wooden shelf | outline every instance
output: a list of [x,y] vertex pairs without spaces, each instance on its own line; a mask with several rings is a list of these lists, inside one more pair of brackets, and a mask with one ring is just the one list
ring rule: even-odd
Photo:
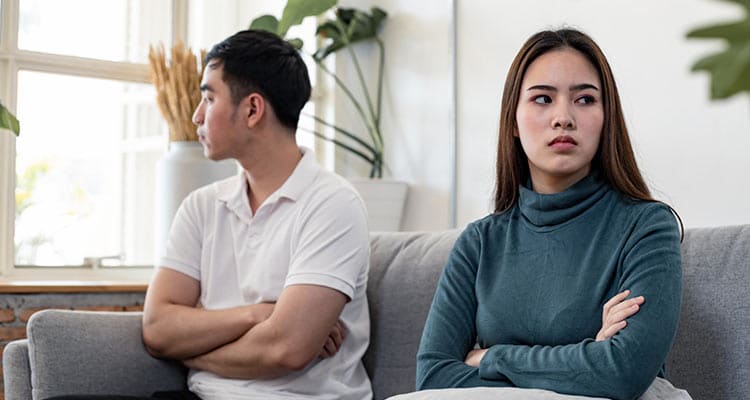
[[134,282],[95,280],[88,281],[84,280],[18,280],[0,279],[0,293],[104,293],[127,292],[145,292],[148,284],[140,282]]

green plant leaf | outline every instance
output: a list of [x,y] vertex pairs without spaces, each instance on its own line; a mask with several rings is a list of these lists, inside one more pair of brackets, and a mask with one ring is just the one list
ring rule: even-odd
[[724,99],[742,92],[750,92],[750,19],[748,15],[750,11],[750,0],[724,0],[742,5],[747,11],[743,20],[706,26],[691,30],[686,34],[686,38],[697,39],[720,39],[725,41],[727,46],[723,51],[703,57],[695,62],[692,66],[691,71],[704,71],[709,73],[711,77],[711,99]]
[[337,4],[337,0],[288,0],[287,4],[282,13],[277,32],[279,36],[284,37],[290,27],[300,24],[305,17],[319,15],[332,8]]
[[711,99],[722,99],[730,97],[743,91],[750,91],[750,51],[750,44],[747,45],[731,47],[726,51],[711,55],[698,60],[692,67],[692,71],[708,71],[711,75]]
[[316,34],[324,38],[329,40],[327,45],[317,50],[313,55],[316,60],[320,61],[324,59],[329,55],[344,47],[346,42],[344,37],[345,33],[339,30],[339,28],[334,21],[326,21],[317,28]]
[[20,124],[16,117],[7,109],[4,105],[0,104],[0,128],[9,130],[13,132],[17,137],[20,133]]
[[724,39],[730,42],[740,42],[746,40],[750,35],[750,19],[742,21],[718,25],[709,26],[695,29],[687,33],[687,38],[714,39]]
[[329,20],[320,25],[315,33],[324,38],[329,39],[329,43],[324,47],[318,50],[314,55],[316,59],[321,60],[341,49],[356,42],[363,41],[375,38],[388,13],[377,7],[373,7],[370,14],[364,12],[353,8],[338,8],[336,14],[336,20]]
[[287,42],[292,45],[295,49],[300,50],[301,50],[304,44],[303,40],[298,38],[294,38],[292,39],[288,39]]
[[269,15],[263,15],[253,20],[250,25],[248,29],[253,29],[266,31],[274,33],[277,33],[278,31],[279,22],[275,16]]
[[721,0],[724,1],[733,3],[738,4],[748,9],[750,9],[750,0]]

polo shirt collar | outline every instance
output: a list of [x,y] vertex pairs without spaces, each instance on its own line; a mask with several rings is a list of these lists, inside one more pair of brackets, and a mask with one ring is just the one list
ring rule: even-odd
[[317,176],[320,168],[316,162],[314,153],[309,149],[304,147],[300,147],[300,151],[304,154],[298,163],[293,172],[277,191],[269,197],[274,199],[284,197],[296,202],[303,193],[313,182]]
[[[313,182],[317,176],[320,169],[315,159],[314,153],[309,149],[305,147],[300,147],[303,156],[291,174],[278,190],[269,196],[263,204],[269,204],[274,202],[281,198],[286,198],[296,202],[303,193]],[[249,201],[247,195],[248,183],[243,171],[236,176],[236,179],[229,181],[219,187],[217,198],[221,201],[225,202],[229,208],[239,215],[242,215],[250,211]]]

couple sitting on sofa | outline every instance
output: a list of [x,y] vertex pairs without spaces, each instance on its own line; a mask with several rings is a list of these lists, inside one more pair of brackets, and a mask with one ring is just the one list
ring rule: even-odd
[[[424,330],[418,355],[416,389],[488,387],[541,388],[568,395],[634,399],[656,385],[665,388],[662,368],[676,331],[681,296],[680,231],[670,207],[653,199],[636,166],[612,73],[601,51],[589,37],[575,30],[543,31],[527,40],[509,70],[503,95],[498,148],[495,213],[469,225],[457,241],[440,280]],[[202,99],[193,116],[206,156],[214,160],[234,158],[243,166],[242,174],[197,190],[184,201],[175,218],[161,264],[147,292],[143,324],[143,340],[152,355],[179,360],[190,369],[187,392],[157,393],[157,397],[197,399],[259,398],[366,399],[372,396],[367,374],[361,363],[370,334],[366,292],[369,249],[366,213],[359,197],[344,180],[318,167],[311,152],[296,145],[295,134],[299,113],[311,94],[307,68],[296,50],[273,34],[244,30],[213,47],[206,57],[207,64],[201,84]]]

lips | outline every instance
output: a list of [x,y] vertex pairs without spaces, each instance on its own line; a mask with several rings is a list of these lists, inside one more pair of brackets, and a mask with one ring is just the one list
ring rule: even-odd
[[555,137],[555,138],[547,144],[551,146],[558,144],[564,144],[577,145],[577,142],[571,137],[567,135],[562,135]]

